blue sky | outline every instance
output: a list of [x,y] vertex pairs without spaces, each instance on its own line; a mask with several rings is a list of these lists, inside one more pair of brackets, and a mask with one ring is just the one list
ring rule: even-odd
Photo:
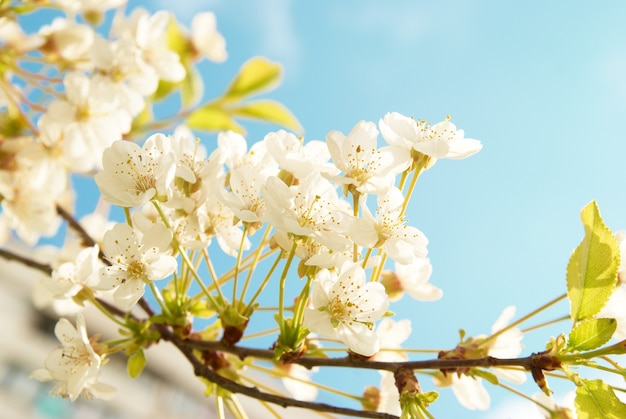
[[[219,29],[226,38],[229,60],[224,64],[202,65],[207,77],[207,96],[218,94],[244,61],[257,54],[284,63],[284,83],[270,95],[288,106],[305,127],[305,139],[323,139],[330,130],[349,131],[360,119],[376,121],[392,110],[436,123],[447,116],[470,137],[482,140],[484,148],[478,155],[462,161],[440,161],[420,179],[409,213],[409,221],[427,234],[434,272],[431,281],[445,291],[443,299],[435,303],[418,303],[406,297],[394,308],[400,318],[412,318],[414,333],[408,347],[451,348],[457,343],[459,327],[471,335],[487,333],[503,308],[513,303],[524,314],[565,291],[564,275],[568,257],[583,235],[578,213],[589,200],[596,199],[607,224],[615,230],[626,228],[626,194],[623,171],[626,148],[626,135],[620,123],[626,112],[626,3],[614,1],[600,4],[528,1],[335,1],[299,2],[286,0],[246,1],[236,0],[130,2],[130,6],[168,9],[187,24],[196,12],[207,10],[216,12]],[[457,404],[450,392],[444,391],[432,411],[436,416],[473,418],[530,417],[520,408],[506,408],[506,413],[467,412]],[[565,322],[558,327],[526,336],[524,354],[542,350],[550,336],[568,330]],[[260,140],[273,127],[249,123],[249,141]],[[492,392],[494,408],[509,402],[506,392]],[[550,313],[545,320],[567,314],[566,303]],[[423,378],[422,388],[432,389],[429,378]]]
[[[578,211],[595,198],[607,223],[613,230],[626,229],[626,194],[623,170],[626,151],[626,136],[621,125],[626,109],[626,3],[616,1],[599,4],[569,2],[515,1],[339,1],[299,2],[284,0],[257,1],[215,1],[188,2],[152,1],[149,7],[170,9],[184,22],[189,22],[195,11],[210,10],[216,12],[219,28],[227,40],[229,62],[205,67],[216,85],[207,85],[208,94],[219,92],[243,61],[256,54],[284,63],[284,84],[270,96],[282,101],[297,115],[305,129],[305,139],[322,139],[331,129],[347,132],[361,119],[376,121],[391,110],[436,122],[450,114],[454,123],[470,137],[482,140],[485,148],[477,155],[464,161],[441,161],[421,178],[409,213],[410,221],[427,234],[434,271],[431,281],[444,290],[444,299],[435,303],[417,303],[405,297],[394,309],[400,317],[412,317],[414,335],[408,347],[454,347],[458,328],[465,328],[469,334],[487,333],[503,308],[514,303],[520,316],[565,291],[564,272],[570,254],[583,235]],[[464,411],[445,390],[432,410],[437,416],[473,418],[529,417],[519,408],[493,413]],[[525,337],[525,354],[541,350],[550,336],[568,330],[565,322],[557,327]],[[250,141],[261,139],[271,126],[248,125]],[[506,392],[492,392],[494,409],[508,400]],[[567,314],[567,303],[548,314],[547,319]],[[430,389],[430,380],[424,377],[423,388]]]

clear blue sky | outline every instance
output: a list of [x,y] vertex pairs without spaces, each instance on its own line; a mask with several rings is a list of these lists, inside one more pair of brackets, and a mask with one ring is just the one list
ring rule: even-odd
[[[219,28],[227,40],[229,59],[225,64],[202,66],[215,84],[207,84],[208,95],[217,94],[245,60],[257,54],[284,63],[284,84],[270,96],[287,104],[305,127],[305,139],[323,139],[329,130],[348,132],[359,119],[378,121],[386,112],[395,111],[436,122],[450,114],[454,123],[470,137],[482,140],[485,148],[477,155],[464,161],[441,161],[421,178],[409,215],[411,223],[426,233],[434,271],[431,281],[445,291],[443,299],[435,303],[418,303],[406,297],[394,308],[399,318],[411,317],[415,334],[407,347],[450,348],[457,343],[459,327],[471,334],[487,333],[503,308],[514,303],[520,316],[565,291],[564,273],[569,255],[584,234],[577,214],[586,203],[595,198],[608,225],[615,230],[626,228],[626,198],[625,177],[626,135],[621,125],[626,113],[626,2],[591,3],[528,1],[336,1],[299,2],[286,0],[246,1],[163,1],[130,1],[130,8],[140,4],[155,10],[161,8],[173,11],[181,21],[188,23],[195,12],[210,10],[216,12]],[[438,417],[490,418],[519,417],[510,407],[506,414],[464,411],[445,389],[432,411]],[[552,330],[525,337],[525,354],[542,350],[550,335],[568,329],[565,323]],[[250,141],[260,140],[272,126],[248,124]],[[494,409],[509,395],[491,391]],[[545,319],[565,315],[568,305],[562,305]],[[422,378],[424,391],[433,388],[430,379]]]

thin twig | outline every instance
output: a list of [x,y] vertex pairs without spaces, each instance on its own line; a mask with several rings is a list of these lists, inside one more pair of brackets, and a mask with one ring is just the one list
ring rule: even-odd
[[40,271],[47,275],[51,275],[53,270],[51,266],[38,262],[26,257],[19,255],[8,250],[0,249],[0,257],[4,258],[4,259],[18,262],[26,266]]

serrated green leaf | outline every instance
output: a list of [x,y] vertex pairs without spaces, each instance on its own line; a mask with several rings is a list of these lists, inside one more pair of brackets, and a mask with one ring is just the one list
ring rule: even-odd
[[626,418],[626,405],[619,400],[609,385],[600,380],[581,380],[581,384],[576,391],[575,405],[577,413],[579,419],[595,419],[599,418],[606,419],[621,419]]
[[293,114],[284,106],[277,102],[269,100],[258,100],[233,109],[233,114],[243,117],[256,119],[281,125],[293,131],[298,132],[302,132],[302,127]]
[[280,64],[272,62],[263,57],[254,57],[244,63],[224,95],[224,100],[234,101],[270,88],[279,81],[282,69]]
[[617,323],[615,319],[605,318],[599,319],[586,319],[576,324],[569,335],[567,351],[584,351],[594,349],[602,345],[610,340],[617,327]]
[[185,122],[190,128],[208,131],[212,131],[231,130],[240,133],[244,133],[245,131],[242,126],[236,123],[229,113],[213,104],[208,104],[197,109],[189,115]]
[[127,372],[131,378],[136,378],[142,371],[146,364],[146,359],[144,353],[142,349],[140,349],[128,358],[127,367]]
[[592,317],[599,312],[608,300],[615,288],[620,260],[620,253],[617,241],[611,231],[604,223],[600,215],[596,201],[592,201],[581,210],[581,217],[585,230],[585,236],[582,241],[572,254],[567,267],[567,279],[568,295],[571,305],[571,316],[573,323]]

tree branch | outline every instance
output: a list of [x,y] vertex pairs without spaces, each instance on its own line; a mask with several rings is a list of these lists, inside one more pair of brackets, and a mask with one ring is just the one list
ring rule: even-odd
[[7,260],[19,262],[20,263],[31,268],[36,269],[47,275],[51,275],[53,269],[49,265],[40,263],[29,258],[25,257],[4,249],[0,249],[0,257],[1,257]]
[[[309,368],[321,366],[341,367],[395,371],[401,367],[413,369],[428,369],[441,370],[462,368],[481,367],[488,368],[492,367],[517,366],[528,370],[541,366],[546,362],[540,360],[541,354],[533,354],[528,357],[505,359],[490,357],[471,359],[437,359],[417,361],[391,362],[375,361],[348,356],[337,358],[303,357],[295,359],[291,362]],[[270,360],[274,358],[275,354],[273,350],[236,346],[228,346],[219,341],[206,341],[194,339],[188,339],[180,342],[184,345],[199,350],[220,351],[236,355],[242,360],[248,357]]]
[[301,401],[260,391],[258,388],[245,386],[224,377],[202,363],[193,353],[194,348],[170,332],[160,329],[162,338],[173,343],[183,354],[193,366],[195,375],[206,379],[222,388],[234,393],[242,394],[255,399],[265,401],[285,407],[297,407],[315,411],[332,413],[354,417],[381,419],[398,419],[397,416],[386,413],[359,410],[334,406],[323,403]]

